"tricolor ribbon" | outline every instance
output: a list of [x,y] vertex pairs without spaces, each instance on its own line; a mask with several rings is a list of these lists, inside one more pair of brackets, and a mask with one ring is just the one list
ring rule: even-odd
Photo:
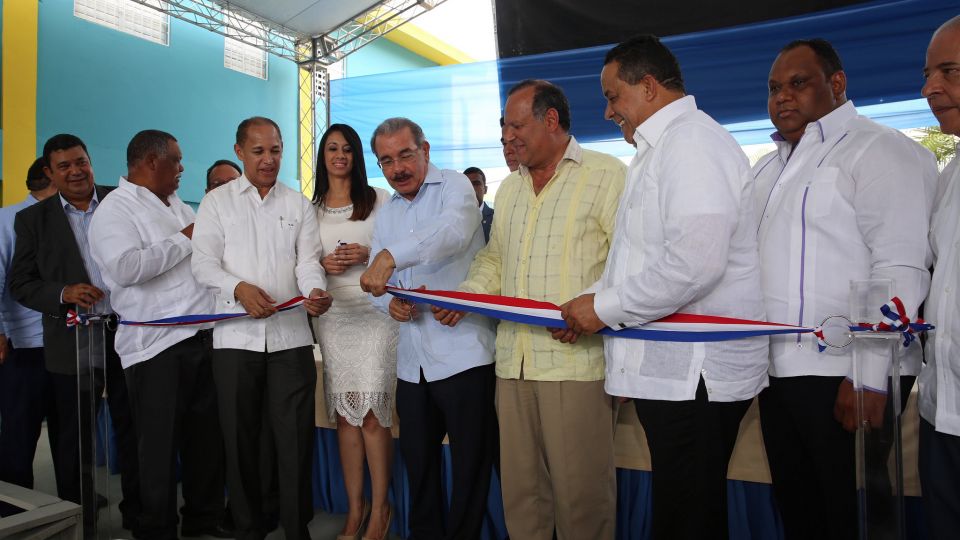
[[922,318],[913,323],[907,316],[905,308],[902,302],[898,297],[894,297],[880,308],[883,318],[878,324],[860,323],[850,328],[851,332],[862,332],[866,331],[881,332],[900,332],[904,339],[903,343],[904,347],[909,346],[916,338],[916,332],[933,329],[932,325],[925,323]]
[[[247,312],[242,313],[204,314],[184,315],[148,321],[136,321],[122,320],[118,321],[119,325],[136,326],[161,327],[182,326],[221,322],[250,316]],[[87,325],[92,321],[103,317],[99,314],[79,314],[72,310],[68,310],[66,320],[67,326]],[[286,311],[302,305],[305,300],[303,296],[299,296],[274,306],[279,311]]]
[[[790,334],[814,334],[821,352],[828,346],[821,327],[807,327],[780,323],[696,314],[676,313],[636,328],[626,328],[617,330],[606,327],[597,333],[605,335],[634,339],[679,342],[707,342],[726,341],[751,337]],[[527,299],[455,291],[415,290],[387,287],[389,294],[404,300],[423,303],[447,309],[476,313],[498,319],[531,325],[552,328],[567,328],[559,307],[552,303]],[[933,329],[932,325],[921,323],[910,323],[904,314],[899,298],[893,298],[884,308],[891,305],[899,307],[897,312],[881,309],[885,319],[881,323],[867,327],[857,325],[849,327],[851,331],[872,331],[879,332],[902,331],[911,338],[904,343],[906,347],[913,338],[913,332]],[[900,330],[905,323],[908,329]]]
[[[760,336],[809,333],[815,336],[821,353],[828,345],[821,326],[811,327],[727,317],[681,313],[676,313],[638,327],[617,330],[606,327],[600,330],[599,334],[623,338],[675,342],[718,342]],[[567,328],[559,307],[549,302],[503,296],[439,290],[413,290],[387,286],[388,292],[395,297],[415,303],[423,303],[447,309],[469,312],[518,323],[551,328]],[[921,321],[911,322],[900,299],[895,297],[880,308],[883,318],[878,324],[860,323],[848,326],[850,332],[901,332],[904,339],[904,347],[909,346],[916,338],[916,332],[933,330],[934,326]],[[181,326],[220,322],[250,316],[246,313],[186,315],[148,321],[119,320],[120,325],[159,327]],[[95,320],[104,320],[104,314],[79,314],[70,309],[66,321],[68,326],[86,325]],[[305,297],[296,297],[275,306],[279,312],[293,309],[304,303]]]

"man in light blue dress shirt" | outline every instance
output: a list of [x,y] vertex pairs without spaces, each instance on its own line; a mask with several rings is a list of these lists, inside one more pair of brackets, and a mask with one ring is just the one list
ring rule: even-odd
[[43,351],[43,335],[40,314],[21,305],[12,298],[7,287],[7,276],[11,263],[15,244],[14,219],[17,212],[57,193],[57,189],[43,172],[44,158],[39,158],[29,167],[26,183],[29,194],[22,202],[0,209],[0,309],[0,399],[0,481],[11,483],[32,489],[34,481],[32,465],[43,421],[49,411],[48,375],[45,369]]
[[[409,478],[412,501],[409,519],[411,539],[479,538],[497,443],[497,430],[493,401],[495,383],[493,357],[495,335],[491,319],[471,315],[453,328],[436,323],[427,306],[416,306],[384,295],[386,283],[439,290],[454,290],[466,276],[474,256],[485,244],[476,197],[468,178],[454,170],[441,170],[429,162],[429,145],[418,125],[406,118],[391,118],[380,124],[374,133],[371,145],[386,179],[396,191],[388,203],[380,209],[374,228],[371,252],[376,254],[360,281],[363,289],[374,294],[374,304],[401,323],[398,350],[397,408],[402,424],[400,445]],[[444,528],[440,445],[447,434],[452,456],[452,497]]]

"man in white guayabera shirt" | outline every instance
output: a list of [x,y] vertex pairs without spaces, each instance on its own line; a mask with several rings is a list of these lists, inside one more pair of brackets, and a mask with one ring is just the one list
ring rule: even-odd
[[[223,455],[210,356],[205,353],[204,340],[211,339],[209,326],[148,327],[119,325],[114,345],[123,365],[138,441],[142,510],[139,533],[145,538],[177,538],[177,459],[179,454],[183,483],[182,536],[191,536],[214,531],[223,508]],[[128,172],[110,196],[104,199],[90,223],[91,253],[110,292],[112,306],[123,320],[145,321],[179,315],[211,313],[214,301],[208,290],[197,282],[190,267],[194,211],[176,196],[182,170],[182,154],[175,137],[157,129],[138,132],[127,146]]]
[[[930,241],[936,261],[929,295],[925,308],[925,316],[937,329],[929,335],[925,348],[926,362],[919,376],[919,404],[921,417],[919,455],[919,466],[925,516],[931,539],[942,540],[955,538],[960,528],[960,444],[960,311],[957,297],[960,278],[960,161],[955,157],[940,175],[936,209],[931,220]],[[943,24],[934,34],[927,50],[924,71],[925,82],[922,91],[939,122],[941,131],[954,136],[960,135],[960,15]]]
[[[625,140],[637,147],[618,209],[612,244],[602,278],[585,293],[561,307],[570,329],[553,333],[560,340],[574,339],[577,331],[592,333],[606,326],[617,329],[639,326],[679,311],[757,320],[764,318],[752,203],[753,187],[748,161],[734,139],[715,121],[697,107],[694,97],[685,94],[681,70],[672,52],[653,35],[641,35],[619,44],[607,53],[600,79],[607,105],[604,116],[621,127]],[[680,539],[727,538],[726,472],[741,420],[753,399],[767,383],[767,337],[758,337],[719,343],[670,343],[605,337],[606,391],[611,395],[632,397],[649,444],[653,473],[652,537]]]
[[[262,539],[267,533],[261,500],[260,441],[263,407],[270,422],[277,451],[280,521],[288,540],[309,540],[307,524],[313,515],[311,481],[316,373],[312,350],[313,339],[306,314],[317,316],[328,310],[331,300],[323,289],[327,283],[320,262],[320,241],[315,209],[302,194],[276,181],[281,167],[283,145],[279,127],[269,118],[252,117],[239,124],[234,149],[243,166],[243,176],[209,192],[201,201],[193,237],[192,269],[198,281],[214,291],[217,312],[249,313],[250,317],[219,323],[214,328],[213,368],[227,459],[227,483],[237,539]],[[307,298],[302,308],[280,311],[274,306],[301,295]]]
[[[768,320],[807,326],[819,325],[829,316],[849,314],[850,280],[893,279],[893,293],[901,298],[912,320],[929,286],[930,253],[926,240],[937,170],[932,154],[899,132],[858,115],[853,103],[845,99],[846,79],[839,56],[828,41],[813,39],[792,42],[782,49],[771,67],[768,83],[768,111],[776,130],[772,136],[777,148],[754,165],[763,292]],[[830,348],[820,354],[813,335],[771,337],[770,385],[760,396],[761,427],[770,464],[774,492],[788,538],[857,538],[855,475],[856,396],[852,382],[852,347]],[[889,366],[886,345],[877,350],[864,350],[863,397],[869,423],[877,427],[883,422]],[[919,366],[921,348],[915,345],[904,352],[904,372],[915,375]],[[874,323],[881,317],[878,304]]]

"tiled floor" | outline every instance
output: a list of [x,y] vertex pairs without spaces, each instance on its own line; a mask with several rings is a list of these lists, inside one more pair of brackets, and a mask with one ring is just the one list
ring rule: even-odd
[[[109,518],[110,528],[103,531],[98,540],[128,539],[132,538],[129,532],[121,528],[121,517],[117,507],[120,497],[120,475],[110,475],[108,487],[100,490],[105,495],[109,495],[110,505],[101,511],[100,519]],[[46,493],[56,494],[55,480],[46,430],[44,427],[39,443],[34,463],[35,486],[36,490]],[[319,511],[308,525],[311,536],[314,540],[330,540],[335,539],[345,518],[344,514],[330,514]],[[284,538],[283,530],[279,529],[268,535],[267,540],[278,540]],[[200,540],[209,540],[213,537],[195,537]],[[391,540],[400,540],[398,536],[390,535]],[[103,474],[106,468],[102,468],[98,471]]]

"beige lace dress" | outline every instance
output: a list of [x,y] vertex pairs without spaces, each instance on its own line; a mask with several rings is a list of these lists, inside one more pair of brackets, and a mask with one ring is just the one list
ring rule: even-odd
[[[383,427],[392,426],[396,380],[396,351],[398,336],[398,323],[372,306],[367,293],[361,290],[358,280],[366,267],[356,264],[340,275],[328,275],[328,290],[334,301],[326,314],[313,319],[323,358],[326,407],[330,422],[336,421],[335,414],[341,414],[351,425],[360,426],[368,411],[372,411]],[[316,207],[324,256],[332,252],[339,243],[357,243],[370,246],[376,212],[391,196],[384,190],[377,189],[378,200],[375,211],[364,221],[349,221],[353,206],[338,208]]]

